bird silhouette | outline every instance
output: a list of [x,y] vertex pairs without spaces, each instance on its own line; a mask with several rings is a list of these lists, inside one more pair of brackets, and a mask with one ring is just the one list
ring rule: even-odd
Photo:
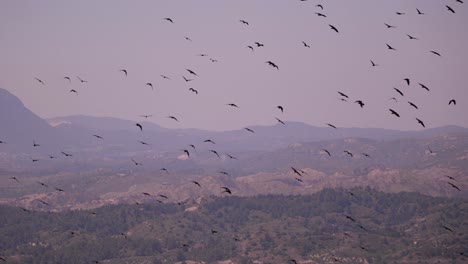
[[232,107],[239,108],[236,104],[232,103],[227,103],[229,104],[225,104]]
[[254,50],[253,46],[249,45],[248,44],[247,48],[251,49],[252,53]]
[[335,129],[337,129],[337,127],[331,124],[327,123],[326,125],[327,125]]
[[64,192],[64,190],[60,188],[56,187],[53,188],[59,192]]
[[168,17],[164,18],[163,19],[172,23],[174,23],[172,19]]
[[83,79],[78,76],[76,76],[78,80],[82,83],[87,83],[88,81]]
[[331,156],[331,153],[326,149],[321,149],[322,151],[328,154],[328,156],[332,157]]
[[421,83],[419,83],[420,87],[428,91],[430,91],[428,87],[425,85]]
[[401,12],[396,12],[397,15],[405,15],[405,13]]
[[323,11],[323,6],[321,4],[317,4],[316,7],[321,8]]
[[229,173],[225,171],[220,171],[219,173],[224,175],[229,176]]
[[303,183],[303,180],[299,178],[295,177],[295,181],[296,180],[300,182]]
[[419,15],[424,15],[426,14],[422,12],[417,8],[416,8],[418,16]]
[[346,98],[349,98],[349,96],[339,91],[338,90],[339,95]]
[[140,115],[140,117],[146,118],[146,119],[153,116],[154,115]]
[[72,93],[76,93],[74,94],[78,95],[78,92],[74,89],[72,89],[68,92]]
[[164,171],[168,174],[169,174],[169,172],[166,168],[162,168],[159,170]]
[[417,118],[416,119],[419,124],[421,124],[421,127],[422,125],[425,129],[425,125],[423,121]]
[[187,69],[186,69],[189,73],[195,76],[198,76],[197,73],[196,74],[193,70]]
[[45,84],[41,79],[34,77],[34,79],[42,85],[45,86]]
[[183,150],[183,152],[188,156],[186,157],[190,158],[190,154],[188,150],[186,149]]
[[252,129],[245,127],[247,128],[243,128],[247,131],[253,133],[255,133]]
[[276,120],[283,125],[285,125],[285,122],[284,122],[280,119],[276,117],[275,118]]
[[208,143],[217,144],[215,142],[210,139],[206,139],[208,140],[204,140],[203,142]]
[[346,150],[342,152],[344,152],[345,153],[352,157],[353,157],[353,153],[349,152],[351,151]]
[[397,50],[388,44],[386,44],[386,45],[389,50],[393,50],[395,51]]
[[208,150],[218,156],[219,159],[220,157],[220,156],[217,151],[213,150]]
[[396,27],[386,23],[384,23],[385,25],[388,29],[392,28],[396,28]]
[[71,78],[67,76],[63,78],[69,81],[70,84],[71,82]]
[[402,92],[398,89],[397,88],[393,88],[394,90],[398,92],[401,96],[404,96],[403,92]]
[[362,155],[369,158],[371,157],[369,154],[365,153],[361,153],[361,155]]
[[225,190],[221,193],[227,193],[231,195],[232,194],[231,190],[227,187],[221,187],[221,189]]
[[362,109],[365,104],[361,101],[363,100],[359,100],[355,101],[355,103],[359,104]]
[[241,24],[249,25],[249,23],[247,21],[243,20],[239,20],[239,22],[243,23]]
[[291,167],[291,168],[295,174],[296,174],[302,177],[302,175],[299,170],[293,167]]
[[71,157],[73,155],[62,151],[61,150],[61,154],[62,154],[67,157]]
[[406,79],[402,79],[407,83],[408,87],[410,84],[410,79],[408,78],[404,78]]
[[171,80],[171,78],[165,75],[159,75],[164,79]]
[[128,76],[127,70],[123,69],[118,70],[122,72],[126,75],[124,76]]
[[309,48],[311,47],[305,42],[303,40],[302,42],[304,46],[304,47]]
[[327,17],[325,14],[317,12],[315,12],[316,15],[320,17]]
[[96,135],[92,135],[98,139],[103,139],[103,137],[95,134]]
[[441,54],[439,52],[433,51],[429,51],[432,53],[436,55],[441,57]]
[[456,105],[456,100],[455,99],[451,99],[448,104],[449,105],[453,103],[453,105]]
[[418,109],[418,107],[413,103],[408,101],[409,104],[416,109]]
[[461,189],[457,186],[449,182],[446,182],[453,187],[453,188],[459,190],[457,191],[461,191]]
[[139,127],[142,132],[143,128],[141,124],[137,123],[136,122],[136,127],[137,125],[138,129]]
[[237,158],[227,153],[225,153],[227,157],[228,156],[230,159],[234,159],[237,160]]
[[394,115],[398,117],[400,117],[400,116],[397,112],[392,109],[389,109],[392,115]]
[[190,181],[199,187],[201,188],[201,186],[199,182],[195,181]]
[[38,199],[36,200],[43,204],[49,206],[49,203],[46,202],[40,199]]
[[348,215],[345,215],[345,217],[353,222],[356,222],[356,220],[352,217]]
[[143,164],[136,161],[132,158],[133,159],[131,159],[133,163],[137,166],[142,166]]
[[198,94],[198,91],[193,88],[189,88],[189,91],[191,91],[196,94]]
[[39,147],[40,145],[41,144],[37,144],[33,139],[33,147]]
[[329,23],[329,27],[334,31],[337,33],[339,33],[338,29],[334,26],[330,24]]
[[254,42],[254,44],[258,47],[264,47],[264,44],[263,44],[259,42]]
[[278,70],[279,70],[279,66],[278,68],[277,64],[275,64],[275,63],[271,61],[267,61],[266,63],[272,67],[277,69]]
[[10,177],[8,178],[14,180],[19,183],[19,180],[15,177]]
[[147,86],[151,87],[152,90],[154,90],[153,84],[148,82],[148,83],[145,84],[145,86]]
[[167,118],[172,119],[178,122],[180,121],[175,117],[173,116],[167,116]]
[[284,109],[283,106],[279,105],[277,107],[275,107],[281,111],[281,113],[284,113]]
[[450,6],[446,5],[447,10],[455,14],[454,8],[453,10]]
[[441,225],[441,227],[450,232],[453,233],[453,230],[450,228],[444,225]]
[[195,150],[196,150],[195,145],[191,144],[189,146],[193,148]]
[[410,40],[417,40],[419,39],[415,37],[408,34],[407,35]]
[[138,141],[140,144],[149,146],[150,144],[146,142],[138,140]]
[[378,64],[374,63],[374,61],[370,60],[372,67],[380,66]]
[[189,82],[193,80],[194,79],[185,78],[187,77],[183,76],[181,77],[183,78],[185,82]]
[[454,177],[447,175],[444,176],[452,180],[456,181],[456,179]]

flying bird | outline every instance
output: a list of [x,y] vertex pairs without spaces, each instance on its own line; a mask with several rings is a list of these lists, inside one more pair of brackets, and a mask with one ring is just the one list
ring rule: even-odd
[[316,15],[320,17],[326,17],[326,15],[322,13],[316,12],[315,13]]
[[162,168],[159,170],[164,171],[168,174],[169,174],[169,172],[166,168]]
[[372,67],[374,67],[379,66],[379,65],[375,63],[371,60],[370,60]]
[[62,151],[61,150],[61,154],[62,154],[67,157],[71,157],[73,155]]
[[220,171],[219,173],[224,175],[229,176],[229,173],[224,171]]
[[304,47],[309,48],[311,47],[305,42],[303,40],[302,42],[304,46]]
[[331,124],[327,123],[327,125],[335,129],[337,129],[337,127]]
[[422,88],[428,91],[430,91],[428,87],[425,85],[421,83],[418,84],[422,87],[420,88]]
[[187,77],[183,76],[181,77],[186,81],[184,82],[189,82],[193,80],[194,79],[185,78]]
[[408,36],[410,40],[417,40],[419,39],[415,37],[408,34],[406,35]]
[[191,144],[189,146],[193,148],[195,150],[196,150],[195,145]]
[[460,188],[453,184],[449,182],[446,182],[453,187],[453,188],[459,190],[457,191],[461,191]]
[[190,181],[199,187],[201,188],[201,186],[199,182],[195,181]]
[[323,11],[323,6],[321,4],[317,4],[316,7],[321,8]]
[[416,109],[418,109],[418,107],[413,103],[408,101],[409,104]]
[[188,37],[186,35],[184,38],[188,41],[192,41],[193,40]]
[[275,63],[271,61],[267,61],[266,63],[272,67],[277,69],[278,71],[279,69],[279,68]]
[[302,173],[301,175],[300,171],[293,167],[291,167],[291,168],[295,174],[296,174],[302,177]]
[[198,91],[197,90],[193,88],[189,88],[189,91],[192,91],[193,93],[198,94]]
[[254,48],[250,45],[248,45],[247,48],[251,49],[252,53],[254,50]]
[[164,79],[171,80],[171,78],[165,75],[159,75]]
[[150,117],[152,117],[152,115],[140,115],[140,117],[146,118],[146,119]]
[[183,150],[183,152],[188,156],[186,157],[190,158],[190,154],[188,150],[186,149]]
[[401,12],[396,12],[397,15],[405,15],[405,13]]
[[124,73],[126,77],[127,76],[128,76],[127,70],[123,69],[120,69],[122,70],[118,70]]
[[249,25],[249,23],[247,21],[243,20],[239,20],[239,22],[243,23],[241,24]]
[[386,44],[386,45],[389,50],[393,50],[395,51],[397,50],[388,44]]
[[213,150],[208,150],[218,156],[219,159],[220,157],[220,156],[217,151]]
[[208,143],[217,144],[215,142],[210,139],[206,139],[208,140],[204,140],[203,142]]
[[247,131],[253,133],[255,133],[252,129],[245,127],[247,128],[243,128]]
[[103,137],[98,135],[92,135],[98,139],[103,139]]
[[283,106],[278,105],[276,108],[279,109],[283,114],[284,110]]
[[445,229],[446,229],[446,230],[451,232],[452,234],[453,232],[454,231],[450,228],[446,226],[442,225],[440,226]]
[[303,183],[303,180],[299,178],[295,177],[295,181],[296,180],[300,182]]
[[254,42],[254,44],[258,47],[262,47],[265,45],[263,44],[258,42]]
[[416,8],[418,15],[424,15],[426,14],[422,12],[417,8]]
[[10,177],[9,179],[15,180],[15,181],[19,183],[19,180],[15,177]]
[[419,124],[421,124],[421,127],[422,125],[425,129],[425,125],[423,121],[417,118],[416,119]]
[[64,192],[64,190],[57,187],[55,187],[53,188],[59,192]]
[[455,13],[454,8],[453,10],[450,6],[446,5],[447,10],[453,13]]
[[396,28],[396,27],[386,23],[383,23],[387,26],[386,27],[390,29],[391,28]]
[[231,195],[232,194],[231,190],[227,187],[222,187],[220,188],[225,190],[221,193],[227,193]]
[[362,109],[365,104],[360,100],[357,100],[357,101],[354,102],[358,104],[359,104]]
[[349,98],[348,95],[345,94],[339,91],[337,92],[341,95],[340,96],[347,98]]
[[167,17],[165,18],[163,18],[163,19],[168,21],[172,23],[174,23],[172,19]]
[[343,152],[351,156],[352,157],[353,157],[353,153],[349,152],[351,151],[346,150],[344,151]]
[[38,201],[45,205],[49,205],[50,204],[42,200],[38,199],[36,200]]
[[442,55],[438,52],[434,51],[429,51],[432,53],[438,56],[440,56]]
[[453,103],[453,105],[456,105],[456,100],[455,99],[451,99],[448,104],[449,105]]
[[401,96],[405,96],[404,95],[399,89],[395,88],[393,88],[394,90],[398,92]]
[[142,125],[138,123],[136,123],[136,126],[140,128],[141,132],[143,130]]
[[329,27],[337,33],[339,33],[338,29],[334,26],[330,24],[329,23]]
[[353,222],[356,222],[356,220],[350,216],[349,215],[345,215],[345,217]]
[[70,84],[71,82],[71,78],[67,76],[63,78],[69,81]]
[[154,89],[153,84],[148,82],[149,83],[144,84],[147,86],[150,86],[153,91]]
[[167,116],[167,118],[172,119],[178,122],[180,121],[175,117],[173,116]]
[[406,79],[402,79],[407,83],[408,87],[410,84],[410,79],[408,78],[404,78]]
[[233,159],[237,160],[237,158],[227,153],[224,153],[231,159]]
[[326,149],[321,149],[322,151],[326,153],[331,157],[331,153]]
[[41,79],[34,77],[34,79],[44,86],[45,86],[45,84]]
[[391,109],[389,109],[392,115],[394,115],[398,117],[400,117],[400,115],[395,111]]
[[360,154],[366,157],[370,158],[370,155],[366,153],[362,153]]
[[82,83],[86,83],[89,82],[83,79],[78,76],[77,75],[77,79]]
[[148,145],[149,147],[150,144],[143,141],[138,140],[139,143],[143,145]]
[[136,161],[132,158],[133,159],[131,159],[133,163],[137,166],[142,166],[143,164]]
[[40,145],[41,144],[37,144],[33,139],[33,147],[39,147]]
[[74,89],[72,89],[68,92],[72,93],[76,93],[74,94],[78,95],[78,92]]
[[454,177],[447,175],[444,176],[452,180],[456,181],[456,179]]
[[165,199],[169,199],[168,196],[159,194],[158,196]]
[[280,119],[276,117],[275,118],[276,120],[283,125],[285,125],[285,123]]
[[193,75],[198,76],[193,70],[187,69],[186,69],[189,73]]
[[236,104],[232,103],[228,103],[227,105],[232,107],[239,108]]

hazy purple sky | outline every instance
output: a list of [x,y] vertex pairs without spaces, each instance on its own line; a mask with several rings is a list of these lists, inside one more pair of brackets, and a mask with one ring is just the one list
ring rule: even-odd
[[[468,76],[468,6],[452,0],[361,0],[355,1],[243,0],[85,1],[20,1],[0,1],[0,85],[20,98],[28,108],[44,118],[76,114],[117,117],[136,120],[143,114],[153,114],[152,121],[166,127],[213,129],[217,130],[238,129],[246,126],[276,123],[275,116],[287,121],[299,121],[318,126],[331,122],[339,127],[378,127],[409,130],[421,128],[414,118],[423,119],[427,127],[458,125],[468,127],[468,87],[466,83]],[[200,76],[187,84],[181,75],[192,78],[185,68],[194,70]],[[339,102],[337,90],[351,96],[349,103]],[[248,49],[256,41],[263,43],[264,48]],[[268,66],[267,59],[279,65],[279,71]],[[400,113],[401,119],[390,115],[389,107]],[[405,93],[404,98],[398,95],[392,88],[397,87]],[[366,105],[362,109],[353,102],[362,99]],[[430,93],[419,87],[418,82],[428,85]],[[447,106],[451,98],[457,99],[457,106]],[[278,105],[285,106],[284,115],[274,108]],[[180,123],[167,119],[169,114],[179,118]],[[42,87],[33,77],[41,78],[47,85]],[[236,103],[241,109],[229,108],[226,103]],[[455,14],[446,11],[446,4],[455,9]],[[240,18],[249,21],[249,27],[239,23]],[[88,80],[87,84],[80,84],[76,76]],[[199,90],[198,96],[188,91],[190,87]],[[411,77],[411,86],[407,87],[403,80]],[[413,109],[407,102],[413,101],[420,109]],[[371,68],[370,58],[381,66]],[[335,25],[340,33],[331,30],[327,24]],[[396,29],[387,29],[384,23],[395,25]],[[386,50],[386,42],[398,50]],[[64,80],[64,76],[72,76],[72,84]],[[154,83],[154,91],[144,84],[148,82]],[[164,16],[172,18],[175,24],[163,20]],[[314,6],[318,3],[324,4],[324,11]],[[430,50],[439,51],[442,57],[431,54]],[[128,77],[118,70],[123,68],[128,70]],[[410,40],[406,34],[414,35],[419,40]],[[300,41],[305,41],[312,48],[305,48]],[[161,79],[160,74],[169,76],[172,80]],[[404,16],[395,15],[395,11],[406,12]],[[326,14],[326,18],[318,17],[315,12]],[[418,16],[416,8],[427,14]],[[398,97],[398,103],[391,101],[390,97]],[[199,53],[206,53],[210,57],[199,57]],[[75,88],[80,95],[69,93]],[[213,64],[208,58],[219,60]],[[184,35],[194,40],[186,41]]]

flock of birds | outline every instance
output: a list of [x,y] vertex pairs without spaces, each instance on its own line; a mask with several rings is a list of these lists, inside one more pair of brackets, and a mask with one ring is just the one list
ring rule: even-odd
[[[354,101],[360,108],[364,108],[366,104],[362,99],[351,99],[351,96],[341,91],[337,91],[339,100],[343,102]],[[186,84],[200,77],[195,70],[186,68],[182,78]],[[305,171],[291,166],[291,168],[295,180],[304,184],[303,177]],[[404,92],[396,87],[392,88],[397,95],[389,99],[397,103],[405,97]],[[325,12],[326,8],[321,4],[317,4],[315,13],[318,17],[327,18]],[[191,151],[196,149],[195,143],[188,145],[188,147],[181,150],[187,158],[191,158]],[[462,191],[455,183],[456,179],[454,177],[446,175],[448,185],[458,191]],[[246,47],[252,51],[262,48],[265,44],[257,41]],[[227,186],[219,186],[220,194],[224,194],[233,195],[232,190]],[[161,194],[155,195],[144,191],[141,195],[151,197],[156,197],[168,200],[169,196]],[[266,60],[265,64],[275,70],[280,70],[279,65],[271,60]],[[356,223],[358,227],[365,231],[369,231],[351,216],[345,214],[345,218]],[[119,69],[115,72],[126,77],[132,73],[126,69]],[[389,108],[389,114],[398,118],[402,116],[395,109]],[[416,82],[419,87],[429,93],[430,89],[427,85],[420,82]],[[33,78],[40,86],[47,86],[46,82],[42,79],[38,77]],[[222,154],[216,150],[210,148],[208,151],[220,159]],[[278,105],[274,108],[281,115],[286,109],[282,105]],[[144,127],[140,121],[135,124],[136,129],[143,133]],[[414,82],[409,78],[405,78],[401,81],[409,87]],[[334,25],[328,23],[329,29],[339,34],[340,30]],[[455,9],[448,5],[445,5],[446,11],[452,14],[456,13]],[[389,30],[397,29],[397,26],[386,23],[382,24]],[[230,102],[225,105],[234,109],[240,108],[238,104]],[[143,85],[154,91],[155,85],[151,82],[147,82]],[[425,129],[426,125],[424,121],[416,117],[415,121]],[[172,24],[176,23],[175,19],[166,16],[163,20]],[[73,83],[75,79],[70,76],[64,76],[63,79],[69,83]],[[206,54],[198,54],[198,56],[204,57],[208,57],[211,62],[215,63],[219,61],[210,57]],[[89,82],[77,75],[75,80],[82,84]],[[209,144],[216,145],[215,141],[211,139],[205,139],[202,144]],[[198,96],[199,91],[193,87],[189,87],[188,91]],[[249,26],[250,24],[247,20],[241,19],[238,22],[243,26]],[[391,44],[384,43],[388,50],[393,51],[398,51]],[[420,109],[414,102],[406,101],[410,106],[416,110]],[[176,122],[180,122],[179,118],[172,115],[165,117]],[[280,125],[287,125],[287,123],[278,117],[274,117]],[[442,57],[442,54],[437,51],[431,50],[428,52],[436,56]],[[143,164],[131,157],[131,161],[136,166],[142,166]],[[94,134],[95,140],[105,140],[105,136]],[[322,153],[331,157],[332,153],[326,149],[320,149]],[[414,15],[427,15],[419,9],[414,10]],[[381,66],[373,60],[370,60],[370,67],[378,67]],[[348,150],[342,152],[352,158],[355,154]],[[408,40],[418,40],[420,39],[407,33]],[[72,157],[73,154],[62,151],[61,154],[65,157]],[[191,183],[201,188],[202,184],[198,181],[192,180]],[[32,148],[40,148],[40,144],[33,140]],[[79,94],[77,87],[68,91],[76,95]],[[455,99],[449,99],[448,106],[457,104]],[[257,133],[252,129],[246,126],[244,130],[249,133]],[[339,129],[335,124],[327,123],[326,125],[333,129]],[[153,116],[149,114],[139,116],[145,120]],[[149,146],[150,143],[138,139],[138,143]],[[36,182],[45,188],[49,188],[49,185],[43,182]],[[40,199],[36,200],[47,207],[49,203]],[[303,48],[310,48],[310,45],[304,41],[302,41]],[[453,233],[453,230],[445,225],[440,225],[446,230]],[[410,15],[405,12],[396,12],[397,16]],[[16,177],[9,178],[19,184],[21,180]],[[359,154],[371,159],[371,155],[367,153],[361,153]],[[63,188],[53,187],[57,192],[64,192]],[[161,78],[168,80],[173,79],[165,75],[160,75]],[[237,159],[237,157],[224,153],[230,159]],[[159,169],[169,175],[169,170],[166,168]],[[32,158],[32,162],[37,162],[41,159],[36,158]],[[193,40],[185,35],[185,41],[191,41]],[[229,175],[229,172],[221,171],[220,174]],[[50,160],[59,156],[49,155]],[[6,141],[0,139],[0,144],[6,144]],[[464,2],[460,0],[455,0],[459,5]],[[22,208],[25,212],[30,212],[30,209]],[[289,259],[293,263],[298,263],[295,259]],[[211,230],[212,234],[219,233],[215,230]],[[354,196],[353,192],[349,192],[350,195]],[[335,259],[336,262],[342,262],[338,259]],[[0,257],[0,260],[6,261],[5,259]],[[350,236],[347,232],[344,236]],[[364,251],[368,249],[361,247]],[[156,201],[163,202],[161,199]],[[299,0],[303,2],[308,0]],[[185,202],[179,202],[180,205]],[[126,238],[126,234],[122,235]]]

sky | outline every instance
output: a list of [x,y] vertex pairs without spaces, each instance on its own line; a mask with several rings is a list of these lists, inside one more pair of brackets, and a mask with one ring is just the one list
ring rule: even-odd
[[[0,2],[0,86],[19,97],[28,108],[43,118],[72,115],[107,116],[141,121],[140,115],[153,115],[149,120],[168,128],[196,128],[210,130],[240,129],[247,126],[276,124],[275,116],[284,121],[298,121],[317,126],[331,123],[338,127],[370,127],[409,130],[423,129],[415,118],[423,120],[427,128],[448,125],[468,126],[468,88],[466,84],[468,73],[468,7],[453,0],[359,0],[355,1],[243,0],[207,0],[117,1],[8,0]],[[338,91],[349,95],[348,103],[341,101]],[[278,65],[279,70],[269,66],[265,61],[271,61]],[[398,112],[401,118],[390,115],[390,108]],[[447,105],[450,99],[456,99],[457,106]],[[431,91],[423,90],[417,83],[425,84]],[[366,104],[361,109],[355,100],[361,100]],[[395,91],[394,86],[404,92],[404,98]],[[330,30],[329,24],[334,25],[340,33]],[[404,78],[411,78],[410,86],[405,85]],[[408,100],[417,105],[419,109],[410,107]],[[397,51],[388,50],[386,44],[392,45]],[[448,11],[445,5],[451,6],[456,14]],[[277,109],[278,104],[284,107],[284,114]],[[254,42],[261,42],[265,47],[256,47]],[[175,115],[179,123],[166,117]],[[324,13],[327,17],[317,17],[316,12]],[[186,69],[192,69],[198,76],[191,75]],[[235,103],[239,108],[229,107],[227,103]],[[431,50],[439,52],[441,57],[431,54]],[[384,23],[396,26],[388,30]],[[372,68],[370,60],[380,65]],[[189,82],[184,81],[182,75],[193,80]],[[88,81],[81,84],[77,76]],[[127,69],[128,77],[123,73],[120,69]],[[417,15],[417,8],[426,15]],[[407,34],[418,38],[411,41]],[[40,78],[45,86],[33,79]],[[71,77],[71,84],[66,80],[65,76]],[[189,88],[197,90],[198,94],[191,92]],[[154,84],[152,90],[146,83]],[[322,11],[316,4],[323,4]],[[302,40],[311,47],[304,47]],[[396,12],[405,12],[400,17]],[[249,25],[239,22],[244,19]],[[79,94],[71,93],[72,88]]]

